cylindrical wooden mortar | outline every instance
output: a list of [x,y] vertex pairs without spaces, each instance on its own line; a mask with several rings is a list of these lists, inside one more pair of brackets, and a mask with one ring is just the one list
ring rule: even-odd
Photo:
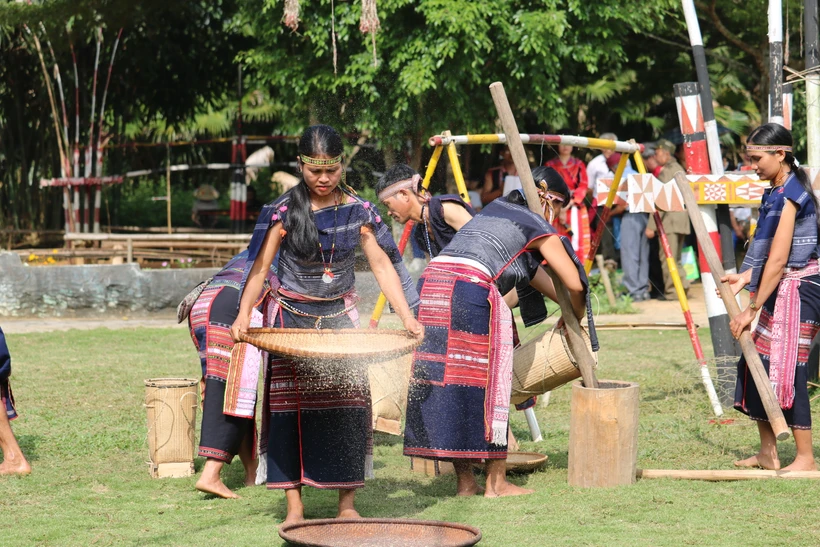
[[571,415],[568,467],[568,483],[573,486],[590,487],[603,487],[634,483],[636,474],[639,401],[639,385],[634,383],[606,380],[599,380],[599,388],[585,388],[580,381],[572,384]]

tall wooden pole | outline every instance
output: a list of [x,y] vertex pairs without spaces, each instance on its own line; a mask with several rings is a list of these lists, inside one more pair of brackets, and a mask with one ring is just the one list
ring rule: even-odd
[[[540,207],[540,201],[519,132],[502,83],[494,82],[489,87],[506,136],[507,146],[510,151],[519,176],[529,209],[535,214],[543,216],[543,211]],[[572,307],[569,294],[565,286],[558,276],[550,270],[550,274],[556,291],[564,322],[567,328],[567,341],[571,352],[579,366],[585,387],[598,389],[598,382],[594,372],[595,361],[589,351],[581,334],[581,327]]]
[[770,48],[769,53],[769,115],[768,120],[772,123],[784,125],[782,80],[783,70],[783,39],[782,16],[782,0],[769,0],[768,6],[769,44]]
[[820,65],[820,46],[818,42],[818,0],[805,0],[804,7],[804,48],[805,66],[808,73],[806,77],[807,129],[807,162],[809,167],[820,167],[820,76],[816,71]]
[[167,222],[167,230],[168,234],[172,234],[172,227],[171,212],[172,208],[171,195],[171,162],[170,143],[166,147],[167,151],[166,178],[166,200]]
[[[684,200],[686,209],[691,220],[702,251],[705,255],[722,298],[730,316],[734,317],[740,313],[740,309],[729,285],[720,281],[724,274],[721,262],[713,245],[701,216],[698,212],[696,199],[687,179],[682,173],[677,173],[675,180]],[[777,399],[774,394],[767,374],[749,332],[745,330],[740,338],[740,343],[748,368],[751,373],[772,428],[778,440],[788,439],[790,433]]]

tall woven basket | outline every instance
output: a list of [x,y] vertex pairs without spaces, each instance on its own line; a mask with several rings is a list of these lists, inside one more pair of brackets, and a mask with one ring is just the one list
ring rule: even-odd
[[[534,339],[516,348],[514,352],[513,375],[511,404],[519,404],[534,396],[546,393],[569,382],[580,377],[580,371],[570,355],[568,345],[565,339],[565,329],[553,329],[548,330],[540,339]],[[591,343],[587,332],[582,329],[582,336],[591,353]]]
[[194,474],[194,465],[195,427],[198,398],[197,388],[198,380],[186,378],[157,378],[145,380],[145,406],[147,410],[148,428],[149,462],[151,475],[156,478],[189,476]]

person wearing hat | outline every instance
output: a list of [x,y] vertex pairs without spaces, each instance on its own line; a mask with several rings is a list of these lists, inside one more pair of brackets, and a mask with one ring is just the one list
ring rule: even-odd
[[[687,212],[673,212],[661,211],[660,216],[667,237],[671,253],[675,260],[678,271],[683,272],[680,261],[682,249],[685,237],[690,234],[690,221]],[[663,183],[667,183],[673,180],[674,176],[679,172],[684,173],[684,169],[676,160],[674,155],[676,148],[675,144],[668,140],[662,139],[657,142],[654,158],[661,167],[658,179]],[[664,250],[661,244],[659,254],[662,266],[664,282],[664,291],[663,298],[668,300],[677,299],[673,281],[669,271]],[[646,230],[646,236],[650,239],[655,237],[656,228],[654,215],[649,218]],[[681,282],[684,290],[688,295],[689,282],[685,275],[681,275]]]
[[662,168],[657,162],[655,158],[655,146],[653,145],[645,144],[643,152],[641,153],[645,168],[647,173],[650,173],[657,178],[659,175]]
[[206,184],[202,184],[193,192],[194,200],[192,208],[192,220],[198,226],[204,228],[212,228],[216,225],[217,217],[215,214],[202,214],[203,212],[207,213],[211,213],[219,210],[219,202],[218,204],[219,193],[212,185]]

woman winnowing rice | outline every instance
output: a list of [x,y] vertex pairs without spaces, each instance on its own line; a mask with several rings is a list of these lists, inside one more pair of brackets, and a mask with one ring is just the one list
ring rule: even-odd
[[598,348],[589,304],[587,278],[567,239],[558,235],[548,221],[554,214],[553,201],[566,197],[550,191],[547,180],[559,176],[554,170],[544,167],[533,170],[544,215],[531,213],[519,190],[490,203],[455,235],[451,241],[426,268],[419,283],[421,302],[417,315],[425,330],[424,340],[415,352],[408,398],[404,455],[452,461],[457,472],[457,495],[472,495],[480,491],[471,469],[475,460],[484,459],[487,473],[485,497],[493,497],[526,494],[532,492],[506,481],[507,432],[512,375],[513,325],[510,310],[501,297],[524,280],[552,300],[556,297],[552,281],[539,265],[543,259],[568,287],[574,312],[580,317],[587,313],[593,350]]
[[[273,327],[317,329],[358,327],[354,279],[355,250],[362,250],[379,285],[408,331],[420,336],[423,330],[410,309],[418,304],[418,296],[387,226],[383,223],[374,205],[361,199],[343,187],[343,143],[337,132],[327,125],[310,126],[300,139],[298,163],[304,180],[261,211],[249,248],[249,268],[237,319],[231,328],[235,341],[249,325],[250,314],[272,260],[278,251],[278,278],[281,286],[267,297],[266,306]],[[367,453],[372,442],[369,387],[366,370],[337,374],[288,358],[272,354],[266,374],[269,391],[268,411],[267,480],[268,489],[285,489],[287,504],[286,523],[302,520],[304,511],[301,496],[302,485],[339,490],[338,517],[358,517],[354,507],[355,489],[364,486]]]

